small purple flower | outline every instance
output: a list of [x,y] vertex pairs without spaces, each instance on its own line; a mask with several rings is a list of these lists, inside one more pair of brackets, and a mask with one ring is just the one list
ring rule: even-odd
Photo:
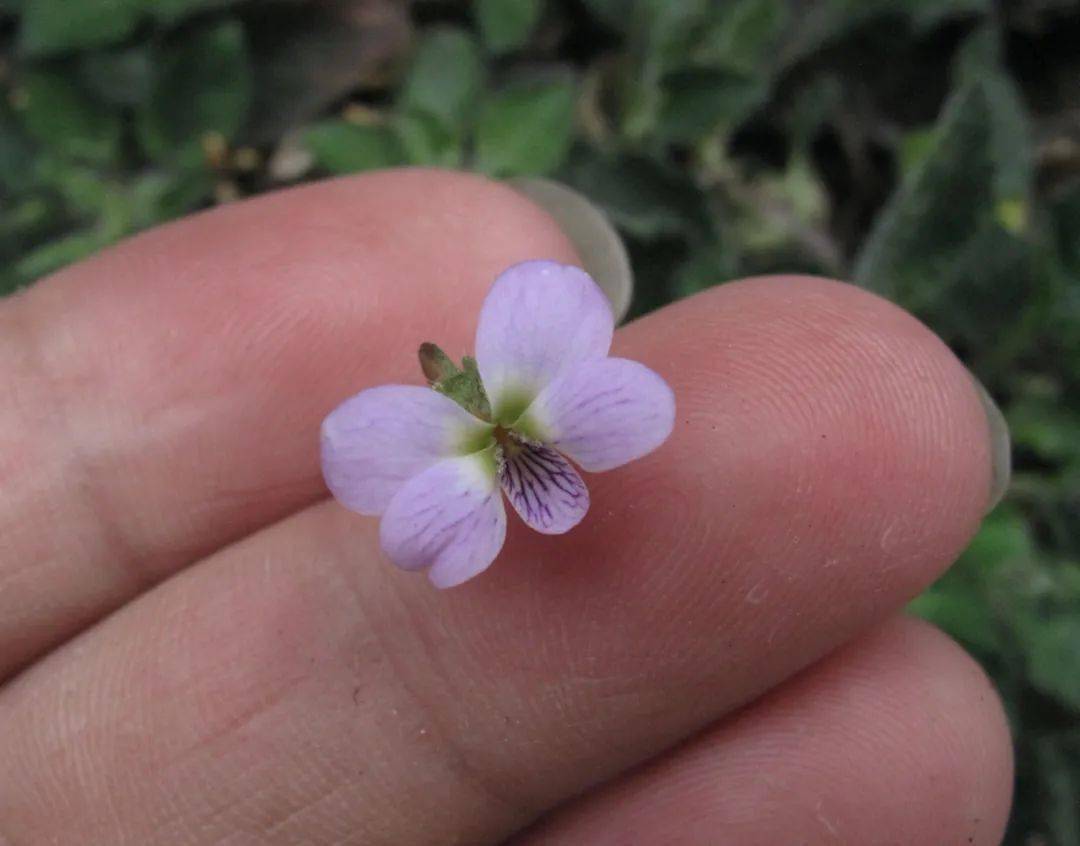
[[431,581],[441,589],[458,585],[488,568],[506,539],[506,514],[499,487],[527,525],[544,534],[563,534],[580,522],[590,506],[587,486],[567,457],[586,471],[599,472],[615,468],[655,450],[672,432],[675,406],[672,390],[656,373],[634,361],[608,357],[614,326],[612,312],[601,290],[583,270],[549,261],[531,261],[512,266],[497,278],[482,307],[476,339],[476,356],[457,368],[434,344],[421,346],[421,363],[432,387],[393,385],[368,389],[345,401],[327,417],[322,426],[322,468],[329,489],[345,507],[363,514],[381,515],[381,547],[395,564],[406,570],[428,569]]

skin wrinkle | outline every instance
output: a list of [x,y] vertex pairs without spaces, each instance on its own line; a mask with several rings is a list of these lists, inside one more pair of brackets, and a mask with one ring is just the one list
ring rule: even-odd
[[[246,761],[250,757],[253,740],[256,748],[264,727],[278,713],[288,714],[290,702],[302,698],[300,694],[318,680],[319,667],[306,658],[308,633],[313,623],[298,621],[303,615],[302,607],[309,601],[301,594],[265,611],[264,636],[257,640],[259,656],[247,652],[247,660],[259,666],[256,679],[271,678],[269,690],[246,683],[239,689],[243,695],[239,709],[227,695],[235,683],[206,691],[196,704],[199,723],[210,722],[220,713],[228,717],[177,752],[178,757],[171,769],[178,774],[172,780],[183,785],[190,771],[198,772],[200,751],[204,759],[230,761],[235,768],[238,754]],[[205,826],[218,819],[229,819],[234,805],[228,795],[208,795],[212,802],[207,813],[201,814]],[[259,767],[258,761],[249,761],[242,766],[241,772],[254,771]],[[280,668],[283,656],[292,654],[285,671]],[[186,651],[199,653],[198,643],[187,644]],[[176,825],[184,826],[183,810],[176,817]],[[194,837],[191,843],[198,844],[206,841],[204,837]],[[161,691],[162,698],[172,698],[171,690]],[[173,843],[172,836],[159,842]],[[199,818],[188,809],[186,816]]]
[[[288,827],[290,823],[306,815],[346,789],[354,786],[355,782],[347,781],[330,786],[325,790],[319,793],[310,801],[299,807],[289,810],[286,814],[276,821],[270,827],[259,829],[258,834],[264,838],[272,838],[277,833],[282,831]],[[222,841],[222,846],[229,841]]]
[[[1007,800],[995,805],[990,798],[1006,799],[1011,782],[1011,762],[1005,740],[1007,728],[999,707],[988,708],[989,681],[972,660],[936,630],[915,620],[897,620],[829,657],[754,704],[646,766],[550,816],[545,823],[507,846],[623,846],[627,843],[668,843],[693,846],[725,832],[724,842],[770,845],[821,830],[838,838],[807,842],[875,844],[971,842],[989,846],[997,842],[1006,819]],[[870,809],[859,803],[854,785],[891,786]],[[963,801],[979,803],[988,819],[972,828]],[[973,752],[991,744],[997,751],[994,761],[980,761]],[[925,809],[925,816],[911,815],[912,802]],[[664,825],[678,819],[684,826],[672,831]]]
[[[493,802],[507,819],[534,818],[541,810],[531,804],[527,796],[519,796],[508,791],[507,785],[472,760],[472,755],[465,744],[458,742],[456,733],[445,722],[438,707],[422,690],[430,685],[450,692],[457,689],[457,673],[445,665],[441,654],[427,634],[428,628],[399,591],[391,590],[390,594],[398,603],[398,608],[418,623],[405,631],[396,633],[397,641],[386,639],[377,625],[370,626],[370,630],[400,687],[414,707],[416,715],[438,748],[447,772],[460,775],[486,802]],[[343,572],[344,581],[351,586],[356,603],[367,612],[364,617],[371,620],[379,619],[376,609],[367,610],[365,606],[370,600],[352,572]],[[425,659],[421,662],[399,659],[397,648],[403,635]],[[409,668],[418,665],[422,667],[426,684],[417,684],[415,672],[410,673]]]
[[[480,675],[484,657],[470,652],[456,652],[450,657],[436,647],[430,634],[433,626],[439,622],[423,615],[422,609],[402,599],[400,607],[413,623],[405,626],[397,636],[407,632],[422,644],[422,653],[427,660],[417,662],[415,658],[396,664],[398,675],[409,680],[408,685],[413,690],[430,687],[434,690],[443,692],[443,697],[453,700],[459,700],[466,693],[460,687],[457,680]],[[496,796],[502,806],[528,814],[514,819],[534,819],[540,810],[528,794],[515,787],[508,793],[515,781],[508,772],[494,772],[489,765],[478,762],[470,765],[470,770],[479,774],[485,784],[498,785]],[[594,724],[591,720],[574,723],[571,713],[565,712],[561,724],[570,727],[579,724],[583,727],[580,739],[596,742],[585,733],[585,726]],[[525,706],[532,700],[538,706],[543,697],[522,693],[514,698]],[[417,652],[396,641],[388,641],[384,649],[390,653],[396,645],[403,654]],[[487,713],[477,717],[486,721],[509,719],[501,713]],[[476,754],[461,743],[454,744],[470,762]],[[394,582],[396,596],[403,596],[404,583]],[[431,695],[424,695],[420,701],[432,703],[437,700]],[[515,728],[525,728],[523,719],[514,722]],[[551,621],[540,621],[541,625],[550,630]],[[445,730],[451,735],[458,736],[448,726]],[[553,687],[545,688],[545,695],[550,695]],[[470,837],[462,843],[474,843]],[[451,663],[455,669],[452,673],[448,668]],[[448,631],[443,636],[452,636]]]
[[[112,550],[111,562],[133,589],[144,589],[149,583],[146,574],[137,566],[138,556],[132,541],[126,534],[114,508],[105,495],[93,469],[93,462],[81,439],[75,435],[75,422],[82,418],[70,404],[68,382],[78,381],[78,376],[60,373],[47,351],[52,327],[34,323],[25,309],[14,311],[15,317],[12,324],[18,333],[17,343],[29,353],[24,357],[33,372],[28,382],[36,382],[42,387],[37,393],[38,400],[49,409],[38,422],[48,421],[52,432],[44,437],[45,441],[68,446],[65,450],[52,453],[50,457],[65,457],[62,473],[69,490],[79,491],[77,508],[89,516],[89,520],[76,520],[78,524],[97,533],[101,542]],[[27,564],[27,568],[37,569],[45,563],[38,559]],[[53,547],[44,553],[46,561],[57,553]],[[25,305],[26,299],[16,299],[14,306]],[[40,437],[40,430],[35,427],[28,428]],[[50,533],[44,531],[38,537],[50,537]]]
[[[260,735],[260,721],[265,722],[272,713],[268,707],[289,713],[289,699],[300,699],[299,694],[319,681],[322,668],[307,656],[308,629],[318,623],[301,609],[309,600],[301,595],[287,599],[280,607],[273,607],[263,612],[268,621],[263,624],[259,648],[273,654],[281,650],[281,644],[292,644],[296,654],[289,663],[296,681],[283,687],[274,703],[256,702],[229,716],[222,729],[201,737],[190,747],[192,754],[184,755],[183,766],[174,766],[174,783],[188,784],[190,771],[198,772],[198,759],[194,753],[201,749],[208,758],[236,767],[238,756],[246,762],[240,772],[260,771],[263,765],[256,759],[249,760],[257,749]],[[175,829],[191,830],[184,817],[201,819],[200,831],[212,829],[218,819],[222,826],[228,825],[235,808],[245,809],[247,798],[238,798],[228,792],[216,791],[205,794],[210,801],[207,810],[200,814],[188,809],[180,809],[170,822],[154,830],[162,835],[155,841],[172,845],[176,840]],[[257,676],[271,675],[277,684],[279,674],[270,672],[274,659],[272,654],[267,654],[256,663],[265,664]],[[209,701],[198,709],[200,713],[228,712],[230,707],[228,700],[217,705]],[[229,738],[249,734],[252,741],[229,746]],[[290,769],[287,777],[291,785],[306,771]],[[251,811],[255,818],[266,820],[267,816],[256,804]],[[207,842],[205,836],[194,834],[190,841],[194,846]],[[357,643],[373,643],[371,639],[358,638]],[[147,841],[141,836],[136,843],[140,846]],[[303,767],[312,766],[305,755]],[[299,802],[306,803],[306,795]]]

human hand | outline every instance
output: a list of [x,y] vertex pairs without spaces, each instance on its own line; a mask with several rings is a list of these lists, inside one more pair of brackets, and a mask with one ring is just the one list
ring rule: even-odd
[[985,413],[966,371],[931,333],[900,310],[856,288],[810,279],[763,279],[723,286],[619,329],[613,351],[656,369],[676,391],[676,431],[659,451],[618,471],[588,478],[593,508],[571,535],[548,538],[512,522],[503,556],[480,578],[446,593],[382,561],[376,523],[328,502],[318,465],[318,423],[341,399],[368,385],[415,380],[415,346],[434,337],[453,353],[467,352],[479,303],[497,272],[524,258],[577,259],[554,221],[513,191],[468,175],[396,171],[304,188],[192,218],[136,239],[0,304],[0,367],[7,400],[0,410],[0,724],[0,844],[165,845],[223,844],[491,844],[593,846],[756,844],[992,844],[1000,841],[1012,786],[1009,740],[998,700],[978,667],[941,633],[897,614],[966,544],[989,502],[992,450]]

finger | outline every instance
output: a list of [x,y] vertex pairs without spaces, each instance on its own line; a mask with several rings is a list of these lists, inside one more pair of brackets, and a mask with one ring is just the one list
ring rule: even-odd
[[813,667],[727,721],[653,764],[562,810],[517,842],[518,846],[628,846],[663,843],[667,846],[773,846],[777,844],[884,846],[888,844],[968,844],[992,846],[1001,842],[1012,794],[1012,758],[1008,730],[998,697],[979,667],[949,639],[933,628],[912,620],[898,620],[865,637]]
[[531,257],[573,258],[573,252],[550,218],[511,190],[471,176],[429,171],[375,174],[282,193],[210,213],[149,233],[48,280],[22,297],[0,304],[0,379],[8,389],[0,420],[0,677],[189,562],[322,496],[317,461],[317,429],[321,418],[344,396],[365,384],[416,379],[415,349],[422,340],[436,340],[452,351],[466,351],[471,318],[492,278],[510,263]]
[[117,825],[137,844],[183,843],[182,834],[276,842],[396,844],[497,841],[544,810],[696,732],[892,612],[939,573],[972,533],[990,491],[987,425],[969,377],[946,349],[912,318],[858,289],[814,279],[773,279],[730,285],[657,313],[618,332],[617,353],[653,366],[672,383],[680,421],[668,444],[647,458],[607,475],[594,476],[590,515],[570,536],[538,536],[515,526],[502,559],[474,583],[444,594],[384,563],[377,550],[378,525],[326,502],[252,536],[144,596],[22,676],[1,698],[0,747],[8,752],[0,787],[10,838],[112,843]]

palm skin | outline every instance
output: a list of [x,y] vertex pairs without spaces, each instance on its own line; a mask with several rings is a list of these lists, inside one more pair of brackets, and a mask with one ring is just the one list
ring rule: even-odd
[[378,552],[377,524],[328,502],[318,466],[318,423],[339,400],[365,386],[416,380],[415,346],[434,337],[453,355],[468,351],[478,305],[498,271],[524,258],[577,259],[553,220],[510,189],[457,173],[383,172],[291,191],[189,219],[128,242],[0,304],[0,365],[7,394],[0,421],[0,842],[14,844],[557,844],[992,844],[1000,841],[1011,792],[1011,752],[999,702],[977,666],[939,632],[899,616],[904,604],[950,564],[982,519],[991,482],[987,421],[966,371],[927,329],[893,306],[845,284],[779,277],[729,284],[641,319],[617,332],[613,353],[649,363],[673,386],[680,414],[669,442],[645,460],[591,480],[592,510],[569,536],[541,537],[512,524],[503,555],[483,577],[446,593],[387,565]]

